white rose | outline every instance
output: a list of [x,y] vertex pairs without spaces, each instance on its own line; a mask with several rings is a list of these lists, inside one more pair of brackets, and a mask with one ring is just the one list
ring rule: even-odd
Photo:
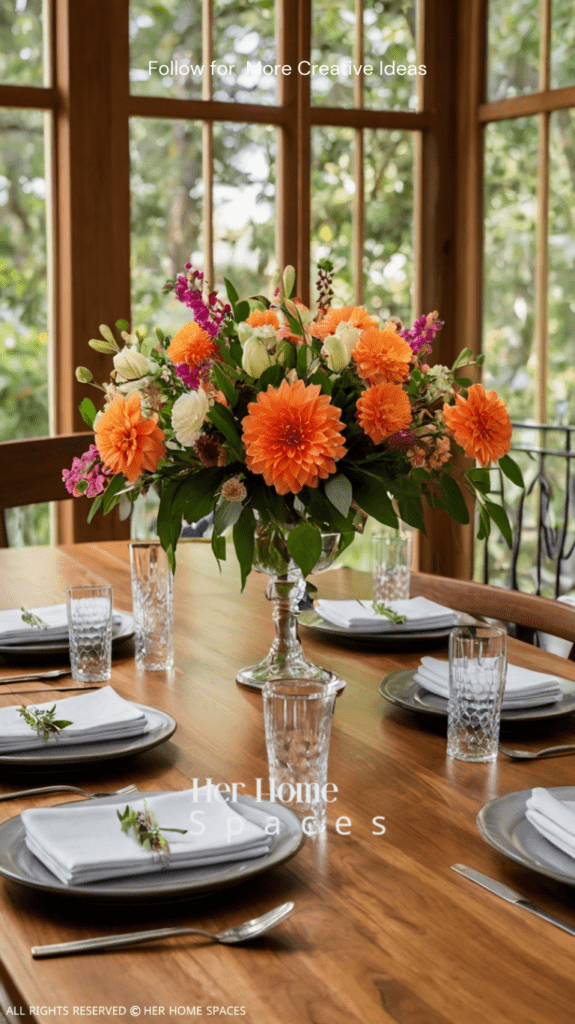
[[141,353],[127,346],[114,356],[113,361],[118,378],[124,381],[131,381],[142,378],[149,372],[148,361],[146,357]]
[[249,323],[245,322],[239,323],[237,328],[239,340],[243,346],[252,335],[253,329]]
[[276,339],[276,330],[272,324],[266,324],[253,329],[253,337],[257,338],[263,342],[270,342],[275,343]]
[[343,322],[337,325],[335,333],[326,337],[323,344],[322,353],[326,358],[328,366],[333,372],[341,372],[350,362],[352,352],[360,339],[360,330],[349,323]]
[[255,378],[259,378],[268,367],[272,365],[272,360],[264,344],[254,337],[248,340],[244,347],[242,359],[242,367],[249,375]]
[[117,391],[127,399],[136,392],[142,392],[150,382],[151,378],[147,376],[140,379],[125,382],[118,378]]
[[198,391],[186,393],[178,398],[172,409],[172,425],[176,439],[183,447],[189,447],[196,441],[199,436],[203,422],[209,408],[208,398],[206,393],[201,387]]

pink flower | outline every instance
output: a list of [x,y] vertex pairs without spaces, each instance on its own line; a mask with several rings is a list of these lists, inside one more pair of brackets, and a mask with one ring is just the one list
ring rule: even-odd
[[[102,464],[97,446],[92,444],[80,459],[74,456],[71,469],[62,471],[62,478],[69,493],[76,497],[84,495],[91,498],[96,496],[104,491],[108,482],[107,477],[112,475],[112,470]],[[85,486],[80,487],[81,482]]]
[[425,352],[431,352],[431,346],[435,338],[436,333],[441,330],[443,325],[437,318],[438,314],[435,311],[427,315],[423,315],[414,322],[412,329],[400,331],[400,334],[410,345],[414,354],[419,353],[421,349]]

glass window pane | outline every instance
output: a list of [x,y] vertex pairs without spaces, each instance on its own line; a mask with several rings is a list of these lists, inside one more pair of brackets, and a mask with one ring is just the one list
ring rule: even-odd
[[314,127],[312,132],[311,195],[311,252],[312,296],[315,296],[316,267],[319,260],[330,259],[335,266],[334,281],[335,304],[346,304],[352,301],[353,293],[351,246],[352,242],[352,206],[355,189],[353,174],[353,158],[354,130],[350,128]]
[[260,0],[256,3],[238,4],[237,0],[213,0],[213,56],[215,64],[212,82],[214,100],[244,103],[272,104],[276,102],[277,77],[275,73],[276,59],[275,28],[275,0]]
[[[350,68],[354,58],[355,18],[355,3],[351,0],[313,0],[312,9],[312,31],[311,64],[316,66],[316,72],[310,76],[312,104],[317,105],[347,107],[353,107],[354,83]],[[320,73],[319,67],[329,68],[329,74]]]
[[413,310],[414,228],[413,193],[414,157],[414,135],[407,131],[364,130],[364,199],[365,203],[364,232],[364,306],[384,320],[391,316],[398,316],[405,321],[411,321]]
[[549,258],[548,325],[549,337],[549,372],[548,421],[556,423],[575,423],[575,368],[573,356],[573,338],[575,334],[575,298],[573,288],[575,271],[575,109],[554,112],[550,119]]
[[202,5],[200,0],[130,0],[130,69],[131,93],[141,95],[168,95],[173,98],[202,98],[202,67]]
[[540,19],[539,0],[489,0],[488,33],[488,81],[487,86],[488,100],[492,101],[538,91],[539,75],[538,71],[539,59]]
[[43,48],[44,20],[44,0],[5,0],[0,6],[0,82],[7,84],[29,85],[40,86],[44,85]]
[[364,107],[378,109],[417,109],[417,97],[418,66],[416,51],[416,5],[414,0],[364,0],[364,64],[373,67],[373,73],[364,75]]
[[567,87],[575,84],[575,21],[572,0],[553,0],[552,9],[551,44],[551,88],[557,88]]
[[507,403],[511,417],[518,420],[533,419],[535,412],[536,362],[534,347],[534,320],[536,241],[538,136],[537,117],[531,117],[488,124],[485,136],[485,245],[484,268],[484,337],[483,348],[486,355],[483,380],[486,387],[495,389]]
[[216,286],[222,290],[224,276],[230,278],[242,297],[267,291],[265,276],[272,273],[275,268],[275,195],[276,129],[270,126],[227,123],[215,123],[213,130],[214,273]]
[[200,124],[179,120],[132,118],[130,124],[131,167],[132,275],[132,316],[134,324],[157,324],[170,333],[190,319],[189,310],[171,296],[162,295],[164,281],[180,272],[188,260],[201,269],[203,264],[202,243],[203,184],[202,177],[202,132]]

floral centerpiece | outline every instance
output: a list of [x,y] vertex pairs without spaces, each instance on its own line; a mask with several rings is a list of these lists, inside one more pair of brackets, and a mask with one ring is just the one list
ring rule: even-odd
[[[521,473],[509,455],[511,423],[503,400],[461,374],[462,367],[483,361],[465,349],[451,367],[427,364],[440,324],[437,313],[422,316],[407,330],[397,318],[381,323],[363,307],[332,307],[331,265],[326,261],[319,268],[317,307],[310,310],[294,297],[295,272],[288,266],[270,301],[261,294],[242,301],[228,280],[226,303],[206,287],[202,274],[190,266],[165,287],[192,311],[193,318],[171,338],[158,328],[151,335],[118,320],[118,337],[104,324],[90,346],[114,359],[109,382],[98,384],[86,368],[77,368],[77,379],[101,389],[103,401],[99,412],[89,398],[81,403],[82,416],[95,433],[95,444],[63,474],[69,492],[94,497],[89,519],[100,509],[106,514],[119,502],[124,515],[138,496],[155,486],[161,494],[156,531],[174,569],[181,526],[214,512],[212,547],[218,560],[226,557],[225,533],[230,530],[241,571],[242,587],[253,566],[272,575],[275,602],[286,603],[283,638],[278,624],[280,648],[266,665],[286,670],[290,642],[298,648],[294,619],[302,578],[348,545],[369,516],[394,529],[401,521],[424,532],[423,502],[449,513],[459,524],[470,521],[464,490],[479,503],[479,537],[487,537],[493,520],[510,543],[511,530],[503,508],[489,498],[489,464],[494,461],[515,482],[521,484]],[[453,457],[462,451],[482,465],[464,470]]]

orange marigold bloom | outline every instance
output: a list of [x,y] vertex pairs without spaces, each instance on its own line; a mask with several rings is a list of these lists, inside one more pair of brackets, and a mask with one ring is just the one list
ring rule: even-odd
[[344,426],[340,419],[340,409],[332,405],[328,395],[321,394],[319,385],[306,385],[301,379],[290,385],[285,379],[279,389],[269,386],[266,392],[259,392],[256,403],[248,405],[249,415],[242,420],[243,438],[246,448],[246,464],[252,472],[262,474],[268,486],[274,486],[278,494],[297,493],[305,486],[317,487],[320,478],[325,479],[336,470],[335,460],[344,456],[346,452],[341,436]]
[[351,353],[357,365],[360,376],[373,384],[388,382],[400,383],[407,378],[412,354],[411,346],[393,330],[385,329],[370,328],[363,331],[357,344]]
[[357,401],[358,420],[362,428],[375,444],[378,444],[396,432],[410,426],[412,417],[411,406],[407,394],[396,384],[385,382],[368,388]]
[[263,326],[271,325],[277,330],[280,326],[279,320],[274,310],[255,310],[247,317],[246,322],[255,328]]
[[151,471],[155,470],[159,462],[166,455],[166,449],[162,442],[165,438],[164,432],[157,426],[158,418],[155,412],[150,419],[142,416],[139,393],[135,392],[126,402],[122,395],[115,398],[102,415],[95,426],[96,444],[105,465],[116,473],[123,473],[132,484],[145,468]]
[[324,318],[318,323],[311,325],[311,334],[315,337],[323,340],[329,335],[333,334],[339,323],[343,322],[348,323],[361,330],[369,328],[373,328],[377,326],[377,321],[369,315],[366,309],[362,307],[342,307],[338,309],[330,309]]
[[512,433],[511,421],[505,404],[492,389],[486,392],[482,384],[474,384],[469,388],[467,400],[456,394],[454,406],[444,405],[443,412],[447,428],[468,456],[478,459],[485,468],[490,461],[496,461],[509,451]]
[[190,366],[197,366],[206,359],[214,357],[219,351],[208,333],[195,322],[191,321],[184,325],[174,336],[168,349],[168,355],[175,365],[185,363]]

